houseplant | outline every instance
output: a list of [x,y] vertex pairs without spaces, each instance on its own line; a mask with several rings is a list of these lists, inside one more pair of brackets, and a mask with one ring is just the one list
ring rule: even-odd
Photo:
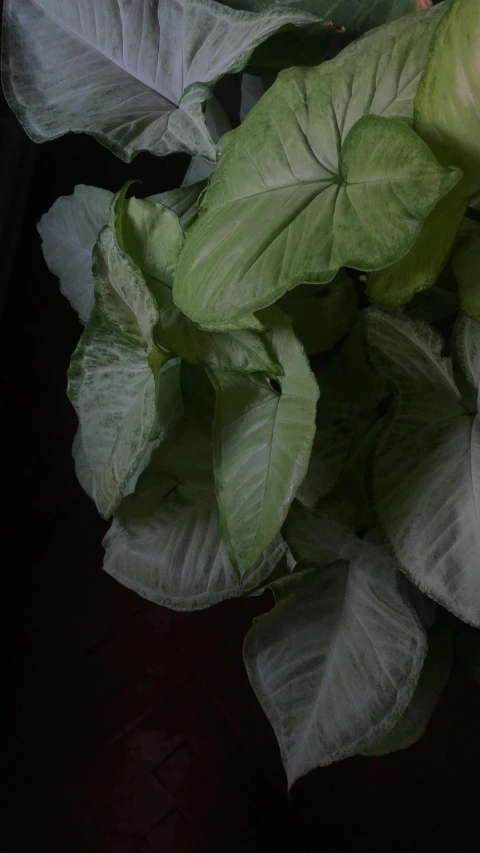
[[[455,0],[418,11],[416,2],[336,4],[337,19],[326,19],[323,0],[287,5],[253,2],[246,11],[204,0],[148,0],[142,4],[79,0],[6,0],[4,16],[3,85],[10,104],[34,140],[45,141],[68,131],[88,132],[128,162],[142,149],[161,156],[177,150],[193,155],[182,188],[141,198],[135,183],[113,194],[85,185],[58,200],[39,225],[45,256],[85,326],[69,370],[69,396],[80,418],[73,450],[79,480],[111,525],[105,541],[105,571],[152,601],[177,609],[205,608],[226,598],[273,589],[276,606],[255,623],[245,640],[245,662],[252,685],[275,730],[290,784],[310,769],[356,753],[379,754],[407,746],[421,735],[448,675],[454,650],[475,669],[480,618],[476,457],[478,362],[479,166],[476,57],[480,35],[480,14],[475,0]],[[232,130],[214,84],[225,74],[242,75],[241,123]]]

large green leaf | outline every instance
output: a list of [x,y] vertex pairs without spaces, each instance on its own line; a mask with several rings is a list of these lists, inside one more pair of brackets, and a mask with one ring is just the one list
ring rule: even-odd
[[244,655],[250,681],[276,733],[290,786],[309,770],[352,755],[373,742],[394,724],[411,700],[426,651],[425,636],[417,619],[398,591],[395,565],[385,550],[311,517],[299,517],[287,524],[286,533],[302,544],[307,541],[306,565],[315,564],[315,568],[296,573],[273,585],[276,602],[274,609],[258,619],[246,637]]
[[189,426],[174,443],[157,451],[149,467],[140,478],[134,494],[123,500],[104,542],[106,550],[104,569],[123,584],[149,600],[173,609],[186,610],[206,608],[225,599],[241,595],[257,588],[271,573],[285,552],[286,547],[279,536],[266,549],[241,585],[229,560],[218,529],[218,512],[215,499],[212,469],[211,448],[209,437]]
[[473,319],[480,323],[480,236],[473,236],[460,242],[452,258],[452,266],[457,283],[460,304],[464,312]]
[[419,740],[423,735],[442,692],[449,678],[453,656],[452,633],[452,624],[447,624],[431,629],[428,633],[428,652],[413,696],[405,711],[392,728],[384,734],[370,746],[361,750],[363,755],[372,756],[378,756],[387,754],[407,748]]
[[202,107],[218,78],[228,72],[241,70],[255,47],[284,24],[300,24],[313,19],[309,14],[281,8],[258,14],[235,11],[209,0],[146,0],[119,4],[116,0],[5,0],[2,80],[8,101],[29,134],[36,142],[51,139],[70,131],[90,133],[125,160],[129,161],[144,148],[158,155],[182,151],[215,159],[215,145],[206,126]]
[[412,118],[413,99],[431,36],[444,10],[438,6],[426,13],[404,18],[359,40],[332,61],[311,69],[295,68],[281,74],[240,126],[222,139],[222,155],[202,199],[200,215],[191,228],[177,270],[173,298],[187,315],[204,327],[216,328],[268,305],[301,282],[329,282],[341,266],[348,265],[368,270],[380,269],[398,260],[411,248],[433,206],[459,181],[460,171],[443,171],[423,141],[400,119]]
[[79,418],[85,448],[93,479],[96,504],[103,517],[111,515],[121,499],[124,489],[143,456],[155,425],[156,409],[156,378],[165,359],[154,345],[152,333],[158,318],[158,310],[141,274],[118,246],[113,229],[107,226],[101,233],[94,252],[95,306],[79,344],[72,357],[69,373],[68,392]]
[[463,316],[456,327],[454,354],[459,385],[455,381],[450,360],[441,356],[443,342],[438,333],[426,325],[372,310],[367,317],[368,336],[371,355],[378,368],[395,386],[398,397],[393,418],[379,439],[373,475],[373,491],[380,523],[402,568],[422,590],[460,618],[475,625],[480,625],[480,574],[478,570],[478,555],[480,551],[480,528],[478,510],[480,503],[480,423],[476,412],[480,364],[480,325]]
[[478,107],[480,100],[480,77],[478,71],[478,57],[480,53],[480,6],[477,0],[454,0],[440,24],[431,45],[428,61],[415,99],[415,127],[442,162],[458,165],[464,170],[465,176],[464,184],[466,196],[471,197],[478,193],[480,186],[480,119]]
[[48,212],[43,215],[38,225],[38,230],[42,239],[42,248],[46,262],[50,269],[60,280],[60,288],[77,312],[82,323],[86,323],[90,315],[94,302],[94,287],[92,273],[92,252],[100,231],[108,222],[113,194],[109,191],[89,186],[79,185],[75,187],[73,195],[59,197]]
[[205,364],[215,369],[237,372],[265,371],[274,376],[282,371],[275,363],[259,334],[249,330],[215,333],[201,330],[174,305],[171,288],[175,270],[184,240],[179,220],[173,211],[149,200],[127,199],[120,193],[115,206],[116,231],[121,246],[144,274],[148,285],[156,300],[159,312],[158,323],[155,329],[155,340],[165,349],[176,354],[191,364]]
[[315,417],[318,389],[304,353],[293,332],[289,321],[275,310],[264,311],[261,320],[270,326],[270,344],[284,373],[275,388],[264,374],[232,375],[217,371],[211,373],[216,392],[216,407],[213,431],[216,491],[220,512],[220,527],[231,561],[241,576],[254,564],[263,550],[279,531],[298,487],[305,475],[315,430]]

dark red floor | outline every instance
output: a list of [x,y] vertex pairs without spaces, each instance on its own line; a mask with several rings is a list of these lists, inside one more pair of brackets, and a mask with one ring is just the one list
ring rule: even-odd
[[[135,175],[134,167],[118,167],[96,143],[72,137],[42,149],[25,218],[0,345],[2,480],[3,626],[8,655],[6,721],[2,743],[6,792],[0,842],[6,853],[277,853],[380,851],[384,853],[477,850],[480,783],[480,689],[457,669],[422,742],[405,752],[382,759],[354,758],[315,772],[296,785],[289,800],[274,737],[248,685],[241,659],[241,641],[254,615],[269,606],[269,598],[230,602],[197,614],[171,613],[139,599],[101,572],[101,540],[106,527],[76,482],[70,452],[76,421],[65,395],[65,371],[80,328],[43,264],[33,224],[60,193],[71,192],[76,181],[90,182],[116,189],[120,175]],[[166,160],[159,189],[172,184],[184,161]]]

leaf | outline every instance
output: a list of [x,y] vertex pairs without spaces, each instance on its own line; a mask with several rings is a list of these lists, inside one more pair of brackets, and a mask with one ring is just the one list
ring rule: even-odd
[[473,197],[480,188],[480,119],[478,113],[478,104],[480,100],[480,82],[478,72],[478,54],[480,47],[480,8],[477,0],[455,0],[448,9],[432,41],[428,59],[415,101],[415,127],[441,162],[460,166],[465,172],[464,188],[466,197]]
[[279,531],[298,487],[305,475],[315,430],[315,417],[318,389],[303,351],[293,333],[289,321],[272,309],[260,318],[270,326],[270,345],[284,373],[273,387],[264,374],[230,375],[219,371],[209,372],[216,391],[216,406],[213,432],[216,493],[220,512],[220,529],[232,563],[241,577],[256,561],[263,550]]
[[203,180],[202,181],[158,194],[150,196],[148,200],[154,203],[160,204],[168,208],[177,214],[184,232],[189,222],[196,214],[196,208],[197,200],[205,187],[207,182]]
[[457,282],[459,299],[461,307],[466,314],[474,320],[480,321],[480,237],[474,236],[466,240],[462,240],[456,249],[452,259],[452,267]]
[[369,273],[367,280],[367,294],[371,302],[386,305],[399,305],[409,302],[415,294],[430,287],[435,283],[451,252],[455,238],[464,216],[466,207],[463,183],[454,187],[435,207],[426,219],[419,236],[412,248],[401,260],[383,270]]
[[157,352],[151,335],[159,313],[143,279],[130,260],[119,248],[112,229],[108,227],[102,231],[94,251],[95,307],[71,361],[68,377],[68,395],[78,414],[88,461],[92,474],[97,508],[104,517],[111,515],[120,501],[124,490],[144,454],[155,424],[156,410],[156,378],[165,359]]
[[355,321],[358,311],[358,303],[354,283],[342,269],[331,283],[324,287],[316,285],[304,284],[287,293],[279,302],[278,306],[292,321],[295,332],[308,355],[328,351],[343,337],[347,334]]
[[335,561],[297,573],[273,585],[276,602],[274,609],[256,621],[246,637],[244,656],[250,682],[277,735],[290,788],[298,778],[318,766],[325,766],[354,754],[379,738],[403,713],[412,697],[426,651],[425,637],[417,620],[397,590],[395,565],[385,550],[337,530],[312,519],[306,522],[321,554],[326,539],[338,555]]
[[[205,123],[213,141],[217,144],[222,136],[231,130],[231,124],[223,108],[219,102],[215,97],[211,97],[206,105],[205,112]],[[192,157],[181,186],[188,186],[206,181],[209,177],[214,168],[214,164],[210,160],[198,155]]]
[[305,13],[279,9],[257,14],[234,11],[210,0],[145,0],[141,3],[118,4],[117,0],[83,0],[6,0],[4,7],[3,84],[8,102],[31,137],[38,142],[57,137],[69,131],[90,133],[128,163],[139,151],[147,150],[157,155],[180,151],[215,159],[215,145],[206,126],[202,105],[209,98],[214,84],[224,74],[241,70],[258,44],[286,23],[300,24],[313,19]]
[[[138,480],[143,471],[149,466],[154,452],[158,447],[172,437],[181,427],[183,419],[183,403],[180,385],[180,361],[176,359],[171,359],[163,365],[160,373],[161,393],[157,400],[156,417],[150,438],[146,444],[144,453],[135,471],[122,491],[123,496],[134,492]],[[84,442],[81,427],[79,426],[73,442],[72,450],[75,466],[75,471],[80,484],[89,497],[95,501],[95,485]]]
[[172,211],[150,200],[124,199],[121,195],[116,202],[116,231],[122,248],[138,266],[145,276],[148,285],[156,300],[158,308],[158,323],[155,329],[155,340],[163,349],[176,354],[191,364],[205,364],[215,369],[237,372],[262,371],[275,375],[281,371],[272,358],[260,336],[249,330],[219,333],[203,331],[197,327],[174,305],[171,290],[175,270],[184,240],[179,220]]
[[[352,34],[352,38],[356,38],[371,29],[387,22],[392,21],[406,14],[415,12],[418,8],[416,0],[377,0],[373,4],[367,0],[289,0],[290,7],[307,11],[316,16],[332,20],[337,24],[345,27]],[[237,9],[245,9],[251,11],[262,11],[267,7],[271,6],[271,0],[228,0],[227,5]]]
[[329,282],[341,266],[348,265],[368,270],[381,269],[405,255],[419,235],[423,222],[440,198],[460,180],[460,171],[443,171],[427,147],[402,119],[412,118],[413,98],[430,39],[444,9],[437,7],[373,32],[341,53],[335,60],[311,69],[297,68],[282,72],[239,128],[222,138],[222,154],[202,201],[202,213],[190,229],[174,282],[174,298],[180,309],[200,325],[214,329],[272,303],[287,291],[304,282]]
[[386,732],[375,742],[365,749],[361,750],[361,754],[367,756],[380,756],[407,748],[419,740],[424,734],[431,716],[448,681],[450,674],[453,656],[452,637],[452,628],[451,623],[431,629],[428,634],[428,652],[414,693],[411,702],[391,730]]
[[42,240],[42,248],[48,268],[60,279],[60,289],[77,312],[83,325],[87,322],[94,304],[92,268],[92,252],[100,230],[108,223],[110,214],[110,205],[114,195],[110,191],[83,185],[76,185],[73,195],[59,197],[48,212],[43,215],[38,225],[38,230]]
[[135,493],[123,500],[104,542],[106,550],[104,569],[124,585],[151,601],[176,610],[194,610],[208,607],[228,598],[239,596],[257,588],[271,573],[285,552],[286,546],[279,537],[267,548],[241,586],[230,563],[218,529],[218,516],[213,485],[210,441],[201,433],[188,426],[174,444],[158,450],[150,466],[140,479]]
[[[478,554],[480,550],[479,506],[480,432],[478,416],[464,407],[461,394],[454,379],[451,362],[441,356],[442,340],[436,331],[426,325],[376,311],[368,312],[367,329],[370,353],[377,368],[395,386],[398,397],[393,418],[378,440],[373,477],[373,493],[380,524],[401,567],[420,589],[460,618],[475,625],[480,624],[480,576],[478,570]],[[455,361],[464,374],[463,384],[469,381],[477,395],[480,367],[479,326],[464,316],[456,330],[454,348]]]

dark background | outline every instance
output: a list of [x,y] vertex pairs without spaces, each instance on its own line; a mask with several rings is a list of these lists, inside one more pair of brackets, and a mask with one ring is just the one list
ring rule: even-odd
[[193,614],[173,613],[143,601],[102,572],[102,538],[107,527],[77,483],[70,452],[77,421],[66,397],[66,369],[82,328],[43,261],[36,223],[59,195],[71,193],[78,182],[118,190],[127,177],[144,179],[137,195],[170,189],[179,184],[189,160],[181,155],[158,159],[143,154],[128,167],[87,136],[70,135],[43,146],[33,146],[2,104],[0,123],[0,263],[3,313],[0,344],[1,460],[2,647],[4,651],[2,767],[7,790],[1,836],[6,853],[280,853],[375,851],[463,851],[479,849],[478,820],[480,785],[480,688],[456,667],[423,741],[406,751],[383,759],[353,758],[314,772],[296,784],[289,799],[274,736],[248,684],[241,658],[242,639],[254,616],[271,606],[269,597],[227,603]]

